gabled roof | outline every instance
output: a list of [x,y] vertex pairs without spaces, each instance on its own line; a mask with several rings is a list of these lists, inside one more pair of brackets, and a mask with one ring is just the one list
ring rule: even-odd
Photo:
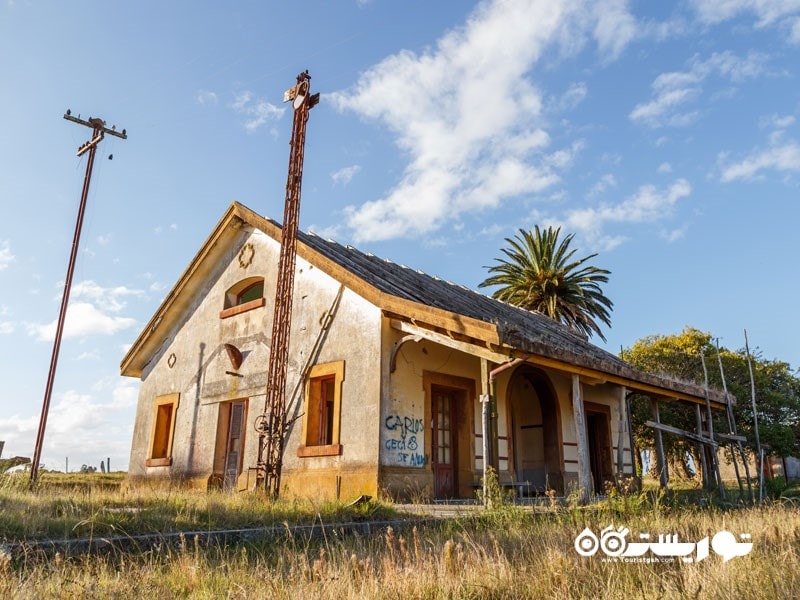
[[[460,286],[310,233],[298,232],[297,254],[381,309],[387,315],[509,357],[526,357],[533,363],[583,375],[599,381],[610,381],[647,393],[697,402],[704,401],[704,392],[699,386],[639,371],[612,354],[596,346],[567,327],[543,315],[513,306]],[[274,221],[262,216],[234,201],[124,358],[121,364],[122,375],[141,376],[143,369],[162,345],[173,328],[188,317],[186,313],[193,299],[204,287],[205,279],[218,262],[215,258],[227,251],[243,226],[251,226],[280,241],[282,228]],[[715,394],[712,399],[715,405],[721,403],[722,399]]]

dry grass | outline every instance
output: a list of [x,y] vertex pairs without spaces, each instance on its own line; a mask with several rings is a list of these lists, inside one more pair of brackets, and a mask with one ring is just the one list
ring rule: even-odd
[[[334,537],[312,542],[289,538],[281,543],[203,548],[188,539],[179,547],[158,552],[66,559],[60,557],[44,562],[0,565],[0,594],[10,598],[93,597],[294,598],[622,598],[800,598],[800,512],[790,502],[733,510],[684,508],[643,497],[617,498],[588,509],[567,508],[540,515],[505,505],[472,518],[465,518],[418,530],[404,528],[369,537]],[[587,526],[597,532],[609,524],[628,526],[632,532],[677,533],[682,540],[695,541],[724,529],[736,533],[752,534],[753,552],[725,563],[713,553],[701,563],[626,563],[603,560],[600,553],[588,559],[577,554],[573,545],[576,536]]]
[[113,485],[114,476],[97,474],[87,475],[47,474],[34,491],[28,490],[25,473],[0,480],[0,541],[32,540],[45,538],[62,539],[172,532],[264,527],[285,524],[307,524],[317,519],[325,523],[342,522],[354,520],[391,518],[395,513],[390,507],[380,504],[349,508],[339,503],[300,501],[265,502],[259,495],[248,493],[237,494],[181,490],[120,489],[119,483],[124,475],[115,476],[117,485]]

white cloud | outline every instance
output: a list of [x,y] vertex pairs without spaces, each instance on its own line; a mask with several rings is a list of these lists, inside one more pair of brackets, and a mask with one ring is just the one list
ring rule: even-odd
[[0,243],[0,271],[1,271],[7,268],[11,262],[15,261],[15,256],[12,254],[9,240],[2,240]]
[[201,90],[196,93],[195,99],[196,103],[201,105],[212,104],[217,104],[218,100],[217,94],[211,91]]
[[[108,315],[104,313],[92,304],[83,302],[69,303],[65,320],[63,338],[80,337],[91,335],[111,335],[131,327],[136,323],[135,319]],[[28,333],[40,341],[54,341],[57,321],[55,320],[46,324],[28,324]]]
[[598,195],[601,195],[607,190],[617,186],[616,178],[611,174],[605,174],[593,185],[588,194],[591,197]]
[[789,36],[789,41],[793,44],[800,44],[800,17],[789,20],[790,31]]
[[570,111],[577,107],[585,99],[588,94],[588,88],[586,84],[582,82],[572,83],[565,93],[561,97],[557,103],[558,109],[562,112]]
[[342,228],[340,225],[336,225],[321,227],[312,224],[308,229],[310,232],[324,239],[328,239],[335,240],[343,236]]
[[760,29],[774,26],[785,32],[791,44],[800,44],[800,0],[691,0],[699,21],[706,24],[716,24],[736,18],[742,15],[753,15],[756,19],[755,27]]
[[698,17],[703,23],[716,24],[734,18],[744,13],[751,13],[758,18],[757,26],[762,27],[770,25],[780,20],[800,12],[800,0],[691,0]]
[[[340,110],[349,110],[386,126],[396,137],[396,144],[409,159],[399,182],[381,198],[345,209],[346,223],[357,240],[377,240],[430,233],[461,214],[494,208],[508,198],[537,192],[560,181],[559,169],[567,167],[579,148],[555,149],[547,157],[540,153],[551,139],[545,130],[544,96],[526,76],[552,45],[567,53],[576,52],[592,37],[604,55],[616,57],[635,34],[626,1],[607,3],[532,0],[513,2],[498,0],[479,4],[463,26],[443,34],[434,47],[419,54],[403,50],[368,69],[351,89],[328,96]],[[584,84],[575,84],[560,101],[566,105],[580,101],[586,92]]]
[[783,115],[773,114],[766,117],[762,117],[759,121],[759,125],[763,128],[785,129],[793,125],[797,119],[792,115]]
[[108,233],[110,234],[100,235],[97,237],[97,241],[100,246],[106,246],[110,243],[112,238],[112,234]]
[[[124,468],[129,456],[132,424],[130,409],[136,402],[137,383],[122,379],[113,389],[87,394],[72,390],[55,394],[50,408],[42,460],[48,468],[63,469],[68,458],[71,470],[79,468],[81,464],[97,465],[111,455],[115,469]],[[19,454],[30,456],[38,425],[38,416],[24,417],[12,415],[0,420],[0,439],[5,439],[7,443],[6,451],[10,454]]]
[[331,174],[334,184],[338,184],[347,185],[351,181],[354,176],[360,172],[361,168],[359,165],[350,165],[352,166],[345,167]]
[[125,286],[109,287],[103,287],[90,280],[86,280],[73,285],[71,292],[71,299],[86,299],[103,306],[104,309],[113,312],[118,312],[126,306],[125,298],[132,297],[142,297],[146,294],[141,290],[129,288]]
[[115,408],[123,408],[135,406],[138,402],[139,382],[129,379],[125,379],[115,378],[116,382],[112,390],[110,407]]
[[629,115],[629,119],[654,127],[671,126],[675,127],[686,126],[695,121],[700,113],[696,110],[686,110],[685,106],[702,96],[703,84],[709,77],[716,76],[737,84],[757,77],[763,73],[766,57],[762,54],[752,52],[742,59],[729,52],[713,53],[707,60],[701,60],[696,56],[692,58],[687,71],[668,72],[660,74],[652,83],[653,97],[650,101],[637,104]]
[[664,162],[659,165],[658,170],[657,168],[658,173],[664,174],[668,174],[672,172],[672,167],[670,163],[668,162]]
[[[135,325],[134,319],[113,314],[120,313],[127,305],[127,298],[145,296],[143,291],[122,286],[106,288],[88,280],[74,285],[71,291],[71,298],[67,311],[63,334],[64,338],[94,335],[111,335]],[[47,323],[27,323],[28,334],[41,341],[53,341],[58,320]]]
[[5,334],[12,334],[15,330],[15,326],[13,322],[5,321],[0,321],[0,335]]
[[[730,182],[738,180],[750,181],[759,177],[762,171],[769,170],[784,172],[800,172],[800,145],[793,141],[780,145],[776,145],[763,150],[756,150],[742,160],[723,167],[720,178],[722,182]],[[721,155],[721,161],[725,159],[726,155]]]
[[594,28],[594,36],[601,51],[605,53],[611,58],[617,58],[628,44],[639,35],[639,26],[628,10],[628,0],[603,0],[601,9],[597,11],[597,22]]
[[668,242],[671,243],[680,239],[684,237],[688,229],[688,224],[686,224],[681,227],[676,229],[662,231],[661,236],[664,239]]
[[582,231],[590,240],[602,245],[608,250],[611,243],[613,248],[625,240],[622,236],[610,237],[602,231],[606,224],[623,223],[629,224],[655,222],[671,216],[678,201],[691,193],[691,185],[684,179],[677,179],[667,190],[658,190],[653,184],[640,187],[637,193],[616,204],[605,203],[595,206],[568,211],[563,223],[566,229],[573,231]]
[[[159,225],[154,228],[154,233],[159,234],[163,233],[165,228],[161,225]],[[174,224],[170,224],[167,228],[172,231],[176,231],[178,227],[177,224],[173,223]]]
[[271,121],[278,121],[286,110],[262,99],[254,98],[253,93],[249,91],[245,91],[238,94],[231,105],[234,110],[246,117],[244,124],[245,129],[250,133],[254,132],[259,128]]

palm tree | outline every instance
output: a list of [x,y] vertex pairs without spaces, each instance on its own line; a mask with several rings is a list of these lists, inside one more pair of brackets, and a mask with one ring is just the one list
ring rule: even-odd
[[482,282],[478,287],[501,286],[491,294],[495,298],[531,311],[538,311],[588,336],[595,334],[605,340],[596,320],[610,326],[609,313],[614,304],[602,292],[600,284],[607,282],[610,271],[583,264],[598,255],[592,254],[581,259],[573,260],[576,249],[569,250],[574,233],[559,241],[560,228],[548,227],[541,231],[537,225],[533,232],[521,229],[515,238],[505,238],[510,247],[501,249],[507,257],[496,259],[499,264],[487,268],[492,275]]

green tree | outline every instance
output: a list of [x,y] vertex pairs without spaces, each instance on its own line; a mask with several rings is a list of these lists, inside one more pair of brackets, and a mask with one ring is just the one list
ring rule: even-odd
[[506,258],[496,259],[497,264],[488,268],[490,275],[479,287],[500,286],[491,294],[495,298],[531,311],[538,311],[589,336],[596,334],[605,341],[597,321],[610,325],[610,314],[613,304],[602,292],[601,284],[608,282],[609,271],[586,264],[597,253],[578,259],[573,258],[576,250],[570,248],[574,233],[559,240],[560,228],[547,227],[541,231],[537,225],[533,232],[520,229],[518,235],[513,238],[506,238],[509,247],[501,249]]
[[[780,457],[800,454],[800,380],[792,371],[789,364],[781,361],[764,359],[758,350],[752,356],[761,445],[769,446],[768,453]],[[622,358],[641,370],[669,376],[704,385],[701,355],[705,358],[710,388],[723,389],[716,346],[710,334],[687,326],[679,335],[653,335],[639,340],[622,352]],[[735,351],[720,346],[719,352],[729,393],[735,400],[733,410],[738,432],[754,444],[755,438],[750,379],[746,353],[743,348]],[[654,442],[653,430],[643,425],[650,418],[649,403],[644,399],[633,399],[631,404],[634,412],[634,436],[638,447],[651,448]],[[662,422],[684,429],[695,431],[695,412],[684,404],[664,402],[659,408]],[[697,459],[694,444],[676,436],[664,435],[665,452],[673,464],[680,463],[688,451]],[[716,411],[714,421],[715,431],[728,433],[729,427],[725,412]]]

